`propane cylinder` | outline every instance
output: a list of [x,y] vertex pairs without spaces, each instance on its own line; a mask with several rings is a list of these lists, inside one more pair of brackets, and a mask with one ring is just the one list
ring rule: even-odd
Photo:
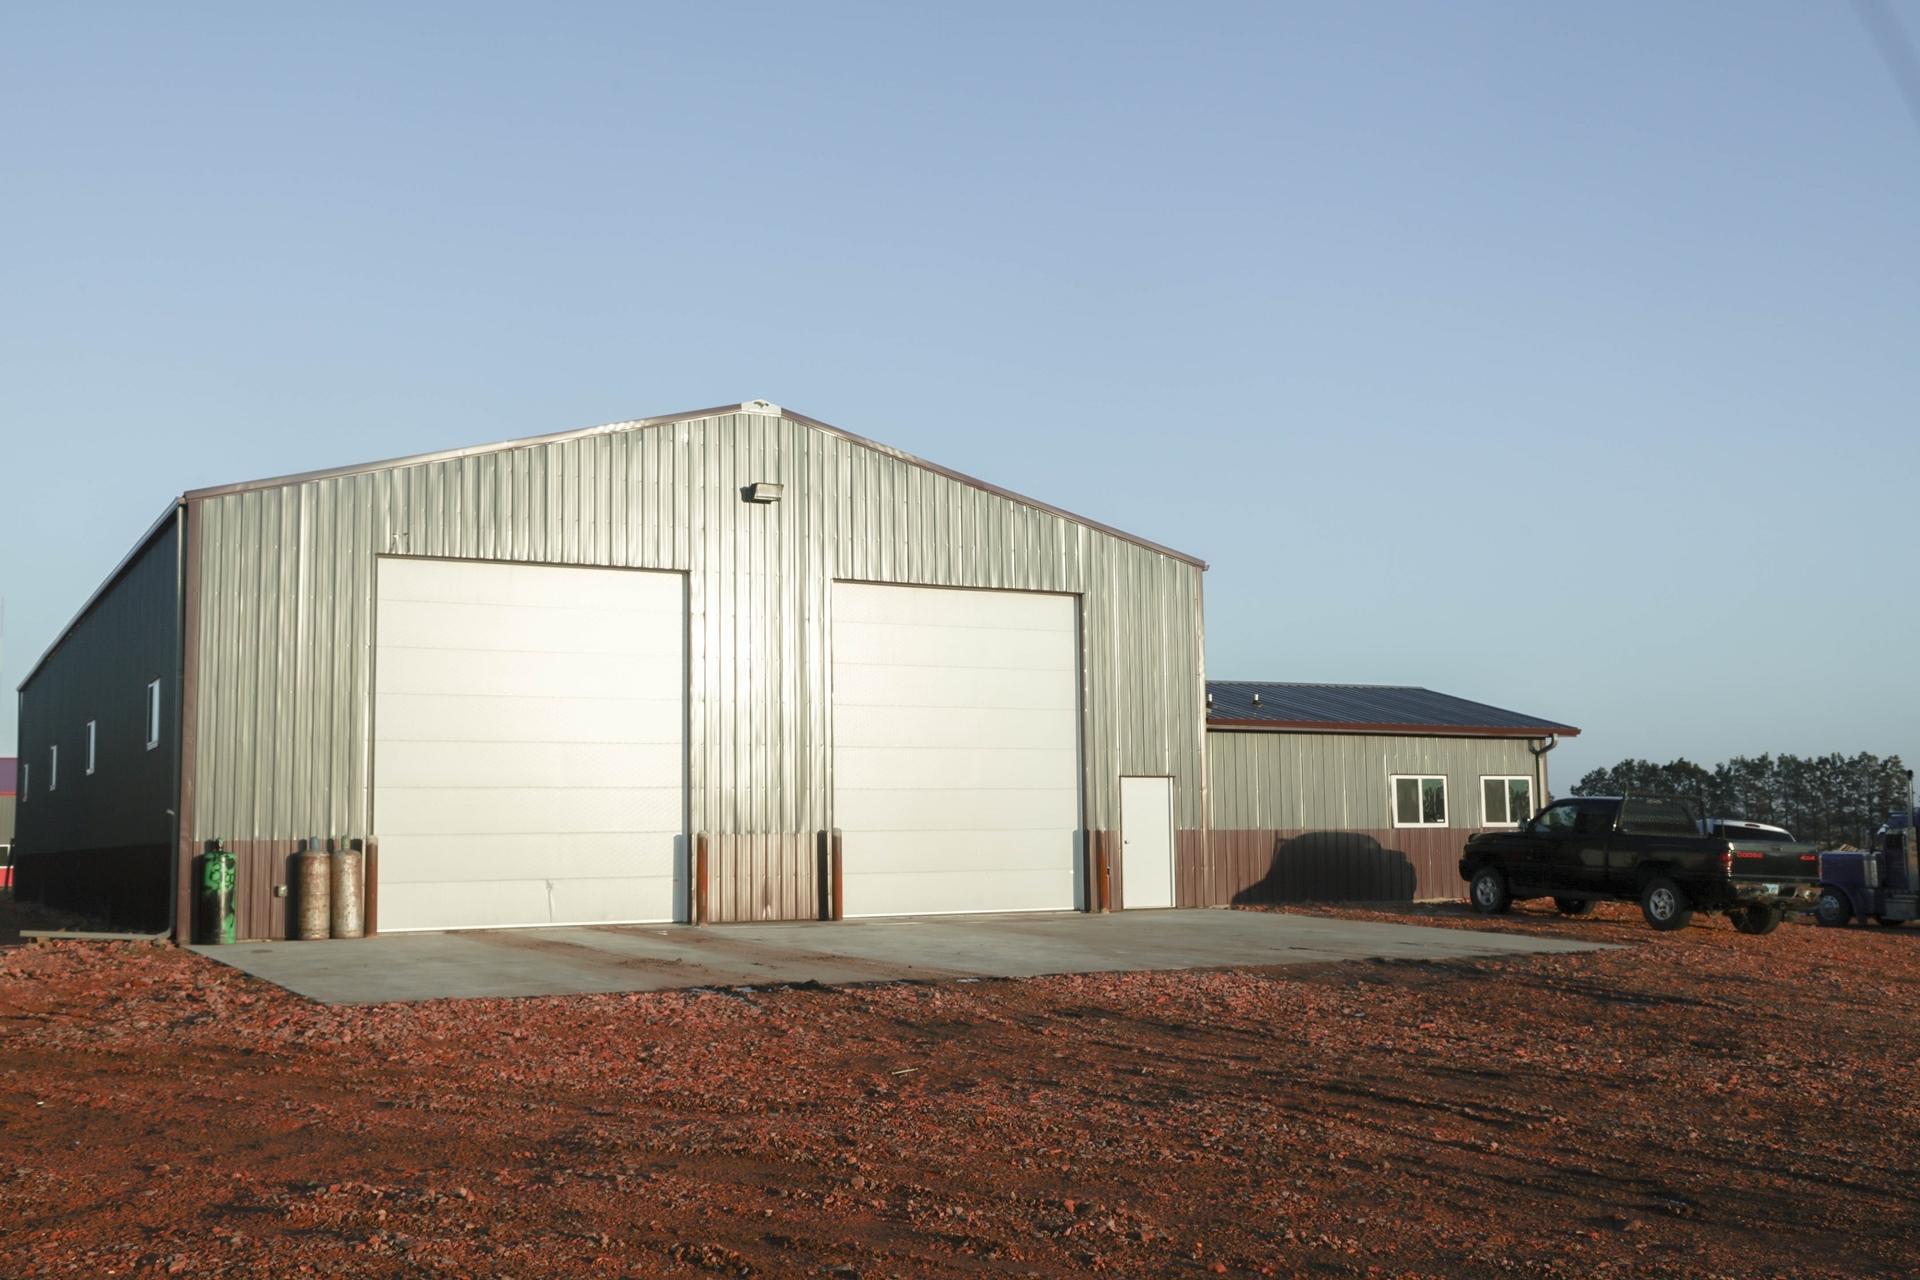
[[194,873],[197,890],[195,939],[200,943],[231,944],[237,941],[237,917],[235,907],[235,889],[237,878],[237,861],[234,854],[223,849],[218,839],[209,842],[205,851],[194,859]]
[[364,856],[361,851],[341,847],[329,854],[331,889],[331,936],[336,939],[359,938],[364,935]]
[[304,842],[304,848],[292,856],[292,881],[296,898],[297,927],[295,933],[300,940],[324,940],[330,937],[331,905],[329,856],[315,839]]

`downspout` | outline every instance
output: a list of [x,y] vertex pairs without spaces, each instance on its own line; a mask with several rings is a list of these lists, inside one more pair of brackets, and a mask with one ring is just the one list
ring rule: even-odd
[[180,499],[173,511],[173,677],[173,704],[164,707],[160,714],[167,714],[167,731],[160,741],[170,739],[173,758],[173,808],[166,811],[173,834],[173,863],[167,893],[167,933],[179,947],[192,942],[192,911],[181,920],[183,890],[192,866],[187,846],[193,835],[179,815],[186,809],[186,612],[186,565],[189,559],[186,544],[186,499]]
[[1536,811],[1546,806],[1552,799],[1548,786],[1548,769],[1545,756],[1557,746],[1557,734],[1549,734],[1543,739],[1528,739],[1528,749],[1536,761],[1536,785],[1538,797],[1535,806]]
[[185,877],[181,867],[186,836],[179,816],[182,805],[182,752],[181,729],[182,687],[185,665],[186,568],[187,560],[185,502],[178,501],[174,513],[176,558],[174,639],[176,646],[176,662],[169,681],[172,706],[162,705],[162,715],[171,710],[162,740],[172,739],[171,750],[172,761],[170,794],[174,805],[166,810],[171,834],[172,853],[169,869],[167,936],[182,944],[187,939],[179,924],[180,896],[177,887]]
[[197,705],[199,672],[199,611],[201,558],[199,505],[181,500],[178,509],[180,554],[182,558],[179,573],[179,646],[172,731],[175,753],[175,814],[173,907],[171,929],[176,945],[190,944],[192,919],[191,876],[196,798]]
[[[1194,571],[1194,600],[1196,612],[1196,656],[1198,660],[1197,676],[1201,695],[1199,713],[1199,771],[1198,786],[1199,850],[1210,884],[1217,885],[1220,879],[1211,822],[1211,770],[1210,743],[1207,730],[1208,704],[1205,667],[1204,566]],[[1220,902],[1207,901],[1199,905],[1229,906],[1235,889],[1229,884]],[[1176,870],[1175,906],[1179,905],[1178,894],[1179,877]],[[1178,837],[1176,833],[1175,861],[1178,865]],[[1205,896],[1209,899],[1216,895],[1210,893]]]

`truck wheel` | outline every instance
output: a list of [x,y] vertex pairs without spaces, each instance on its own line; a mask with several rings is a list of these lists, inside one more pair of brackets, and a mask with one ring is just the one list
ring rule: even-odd
[[1555,908],[1561,915],[1571,917],[1579,917],[1589,915],[1593,911],[1595,904],[1592,900],[1555,897],[1554,902]]
[[1691,923],[1693,911],[1685,895],[1674,882],[1664,877],[1656,877],[1648,882],[1641,893],[1641,904],[1644,918],[1650,927],[1657,931],[1672,931],[1686,928]]
[[1744,934],[1762,936],[1773,932],[1783,920],[1784,912],[1775,906],[1756,905],[1728,912],[1735,929]]
[[1470,883],[1469,890],[1470,904],[1476,912],[1483,914],[1504,914],[1510,909],[1511,896],[1506,877],[1498,868],[1489,866],[1476,871]]
[[1823,890],[1814,913],[1818,924],[1825,927],[1844,927],[1850,922],[1853,912],[1850,901],[1847,896],[1838,889],[1828,888]]

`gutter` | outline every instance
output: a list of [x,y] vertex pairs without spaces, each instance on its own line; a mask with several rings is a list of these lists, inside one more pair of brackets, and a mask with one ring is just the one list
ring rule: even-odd
[[1569,726],[1516,725],[1511,726],[1462,725],[1282,720],[1209,717],[1206,722],[1208,729],[1221,728],[1338,734],[1370,734],[1404,736],[1437,736],[1538,739],[1577,736],[1580,730]]

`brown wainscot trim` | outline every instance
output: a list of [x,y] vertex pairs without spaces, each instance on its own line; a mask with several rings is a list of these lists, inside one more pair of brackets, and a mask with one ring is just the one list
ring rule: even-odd
[[1465,841],[1480,828],[1388,828],[1384,829],[1218,830],[1211,833],[1213,859],[1220,872],[1213,905],[1270,904],[1319,901],[1367,901],[1404,902],[1460,899],[1466,889],[1457,869]]

